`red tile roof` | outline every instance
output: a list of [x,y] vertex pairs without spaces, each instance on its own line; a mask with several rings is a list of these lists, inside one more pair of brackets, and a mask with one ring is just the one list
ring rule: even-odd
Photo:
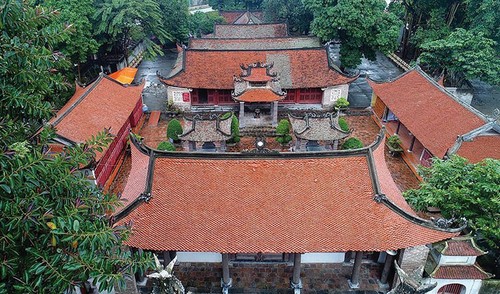
[[276,24],[216,24],[215,27],[213,37],[218,38],[259,38],[282,37],[288,37],[288,29],[286,23],[278,23]]
[[61,110],[48,122],[57,128],[57,134],[62,136],[75,142],[83,142],[105,129],[109,129],[111,134],[116,134],[126,122],[141,97],[143,85],[137,86],[125,86],[106,76],[101,76],[93,84],[88,86],[85,91],[77,90],[75,94]]
[[233,76],[239,76],[241,72],[240,64],[250,64],[258,62],[274,63],[273,72],[277,72],[281,82],[281,86],[285,89],[310,88],[318,88],[350,83],[354,78],[344,76],[329,67],[327,57],[327,51],[323,48],[309,49],[281,50],[247,51],[220,51],[198,50],[186,50],[182,69],[173,71],[173,76],[161,80],[168,85],[189,88],[220,89],[234,89]]
[[385,83],[378,83],[367,79],[374,92],[412,133],[435,157],[443,158],[447,151],[455,142],[458,136],[466,133],[485,124],[484,120],[475,113],[458,102],[440,86],[418,68],[405,73],[393,81]]
[[441,254],[449,256],[481,256],[487,253],[478,248],[471,237],[458,237],[450,240],[445,241],[446,246],[441,250]]
[[284,96],[280,96],[271,91],[271,89],[261,89],[257,88],[255,89],[249,89],[243,92],[240,96],[234,97],[235,100],[245,102],[269,102],[278,101],[284,98]]
[[485,272],[476,265],[455,265],[451,266],[438,266],[437,269],[430,275],[435,279],[478,279],[482,280],[491,278],[493,276],[490,274]]
[[486,158],[500,159],[500,135],[487,135],[485,136],[479,136],[475,138],[469,142],[463,142],[457,152],[458,155],[466,158],[472,163],[476,163]]
[[337,155],[329,157],[289,158],[282,155],[278,157],[229,157],[223,154],[214,154],[209,157],[187,157],[183,155],[160,155],[155,159],[150,201],[141,204],[117,223],[121,224],[132,221],[132,236],[126,243],[133,247],[154,250],[167,250],[234,253],[239,252],[342,252],[350,250],[359,251],[381,251],[431,243],[452,237],[456,234],[421,226],[395,212],[392,208],[374,200],[374,185],[370,171],[368,153],[347,156]]
[[193,38],[189,39],[189,43],[188,48],[193,49],[224,50],[255,50],[278,49],[287,49],[310,48],[318,48],[322,46],[318,38],[314,37],[287,37],[285,38],[265,38],[237,39]]
[[146,187],[146,183],[149,160],[149,156],[142,153],[136,148],[131,148],[131,158],[132,162],[129,174],[123,192],[120,196],[120,201],[122,202],[123,206],[118,207],[115,212],[116,213],[120,212],[132,203],[141,193],[145,191]]
[[228,24],[231,24],[245,13],[247,11],[221,11],[220,10],[219,15],[223,17]]

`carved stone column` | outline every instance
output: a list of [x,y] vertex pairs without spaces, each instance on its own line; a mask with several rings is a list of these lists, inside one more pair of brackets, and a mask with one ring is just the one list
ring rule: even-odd
[[361,264],[363,253],[364,252],[359,251],[357,253],[356,251],[355,259],[352,272],[351,279],[348,280],[349,287],[352,289],[356,289],[359,288],[359,280],[360,274]]
[[301,265],[301,254],[299,253],[294,253],[294,258],[293,273],[291,281],[291,287],[294,291],[294,294],[299,294],[301,293],[302,285],[300,277]]
[[244,121],[244,102],[239,102],[240,106],[239,115],[239,124],[240,128],[245,126]]
[[232,279],[230,278],[229,267],[229,256],[226,252],[226,254],[222,254],[222,269],[223,273],[221,282],[222,292],[223,294],[227,294],[229,289],[232,285]]

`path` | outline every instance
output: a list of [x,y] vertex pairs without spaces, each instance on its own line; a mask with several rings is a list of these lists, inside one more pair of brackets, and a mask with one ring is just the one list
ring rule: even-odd
[[156,72],[159,71],[164,75],[168,74],[172,68],[177,58],[177,51],[166,50],[164,56],[159,56],[151,60],[144,60],[140,63],[136,77],[134,82],[137,82],[145,78],[145,88],[143,92],[143,103],[148,106],[149,111],[165,111],[167,99],[166,90],[166,86],[161,83],[157,77]]
[[352,83],[349,88],[348,100],[350,103],[350,107],[355,108],[365,108],[371,105],[370,104],[372,95],[372,89],[368,84],[364,75],[367,75],[371,79],[379,81],[385,81],[394,78],[403,73],[403,70],[399,68],[387,57],[379,52],[377,52],[377,59],[373,61],[363,58],[361,63],[357,68],[362,76]]

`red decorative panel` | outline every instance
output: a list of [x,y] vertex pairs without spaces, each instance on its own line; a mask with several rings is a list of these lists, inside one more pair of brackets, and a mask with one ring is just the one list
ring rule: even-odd
[[182,94],[183,102],[189,102],[190,100],[190,93],[186,92],[185,92]]

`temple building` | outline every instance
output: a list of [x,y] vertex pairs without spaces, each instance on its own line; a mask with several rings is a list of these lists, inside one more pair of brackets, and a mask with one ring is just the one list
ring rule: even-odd
[[477,110],[462,102],[430,77],[418,67],[408,71],[391,81],[382,83],[367,79],[373,90],[372,106],[376,122],[385,125],[390,136],[397,133],[403,142],[404,158],[408,164],[415,171],[417,164],[429,166],[431,157],[445,158],[457,153],[473,162],[477,162],[485,158],[500,159],[500,127],[497,122],[488,119]]
[[132,168],[122,196],[125,205],[115,215],[116,225],[129,224],[133,232],[126,244],[133,248],[154,251],[167,263],[176,255],[179,262],[218,264],[222,266],[222,289],[226,293],[231,286],[238,286],[237,280],[232,280],[231,269],[243,261],[290,263],[290,285],[298,294],[303,286],[301,280],[301,264],[316,263],[343,263],[347,257],[346,252],[353,256],[352,273],[344,282],[354,289],[359,288],[361,261],[367,252],[379,253],[386,264],[380,273],[380,283],[387,286],[389,273],[395,258],[404,260],[404,255],[400,249],[437,242],[457,236],[462,228],[450,228],[418,217],[405,201],[390,174],[384,158],[384,136],[382,131],[370,146],[355,150],[280,153],[261,148],[242,153],[203,153],[167,152],[153,150],[132,137]]
[[57,152],[62,151],[64,147],[85,142],[103,131],[109,132],[113,137],[113,141],[101,152],[96,152],[94,165],[83,170],[87,177],[94,179],[95,183],[101,187],[105,185],[113,170],[119,157],[126,146],[131,128],[135,127],[142,115],[142,92],[144,84],[132,86],[128,86],[102,73],[96,81],[86,87],[76,86],[75,94],[57,113],[48,123],[56,129],[56,135],[49,146],[52,151]]
[[[167,95],[175,107],[189,111],[218,109],[253,112],[253,108],[259,108],[262,115],[272,116],[278,107],[287,107],[297,105],[318,109],[331,109],[338,98],[347,97],[349,85],[356,77],[346,75],[330,62],[327,48],[321,45],[318,39],[313,37],[288,37],[286,24],[251,24],[246,25],[216,25],[214,35],[209,38],[191,39],[187,47],[181,47],[176,64],[168,76],[161,76],[160,80],[168,86]],[[242,105],[243,100],[237,98],[240,93],[236,79],[246,77],[241,73],[242,67],[246,70],[250,65],[265,65],[271,75],[260,75],[264,80],[247,80],[248,86],[267,87],[264,83],[280,81],[280,92],[274,91],[279,97],[274,97],[271,102],[269,91],[253,91],[252,104]],[[266,103],[263,107],[254,105],[258,103]]]

